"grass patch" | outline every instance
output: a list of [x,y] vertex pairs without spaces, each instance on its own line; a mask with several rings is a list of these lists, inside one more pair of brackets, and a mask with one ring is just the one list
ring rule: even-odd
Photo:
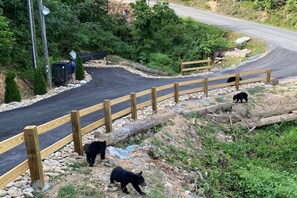
[[[234,127],[232,131],[226,130],[217,123],[208,122],[208,124],[203,126],[197,126],[197,134],[202,144],[202,149],[190,146],[189,141],[184,141],[183,145],[179,144],[178,147],[166,144],[164,141],[156,139],[152,141],[155,154],[159,156],[159,159],[164,159],[171,165],[185,170],[189,172],[199,169],[203,175],[204,179],[197,182],[197,194],[204,197],[297,197],[297,174],[296,170],[297,148],[297,121],[272,125],[255,130],[253,134],[246,134],[246,130],[244,130],[240,127]],[[216,137],[219,131],[233,136],[233,142],[222,142]]]
[[74,161],[70,164],[68,165],[70,169],[84,175],[89,175],[93,172],[92,171],[88,166],[88,162],[87,164],[86,160],[82,160],[84,161]]
[[217,97],[219,98],[215,98],[216,102],[221,103],[225,102],[225,99],[222,97]]
[[105,197],[105,193],[97,188],[91,187],[86,184],[81,185],[81,186],[73,184],[69,184],[59,189],[57,198],[82,198],[87,197],[94,198],[101,197]]
[[265,93],[263,92],[267,90],[263,87],[256,87],[254,88],[248,89],[248,93],[252,95],[259,95],[257,96],[262,95]]

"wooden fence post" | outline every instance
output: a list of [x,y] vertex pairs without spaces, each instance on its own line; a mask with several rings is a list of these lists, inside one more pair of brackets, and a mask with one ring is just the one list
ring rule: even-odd
[[181,75],[183,75],[183,66],[181,62],[180,69]]
[[24,130],[24,137],[26,146],[28,162],[29,166],[31,181],[31,186],[36,190],[42,190],[45,184],[44,179],[42,164],[40,150],[39,140],[37,128],[36,126],[26,126]]
[[238,72],[235,76],[235,82],[236,90],[239,90],[239,87],[240,75]]
[[271,81],[271,69],[269,68],[267,68],[267,74],[266,83],[270,83]]
[[204,86],[204,93],[205,97],[208,97],[208,78],[204,78],[203,80]]
[[155,114],[156,112],[157,114],[157,94],[156,87],[154,87],[151,89],[152,97],[152,108]]
[[110,100],[104,100],[104,108],[105,122],[106,132],[111,132],[112,130],[112,118],[111,109]]
[[175,102],[178,103],[179,101],[179,84],[180,83],[176,82],[174,84],[174,94]]
[[82,138],[81,131],[80,118],[79,111],[75,110],[73,111],[71,111],[71,116],[72,130],[74,142],[74,148],[75,152],[77,152],[81,157],[83,154]]
[[208,71],[211,71],[211,59],[209,56],[207,60],[208,61],[208,65],[210,68],[209,67]]
[[134,92],[133,91],[130,95],[131,107],[131,111],[132,119],[136,120],[137,118],[137,106],[136,97],[136,93]]

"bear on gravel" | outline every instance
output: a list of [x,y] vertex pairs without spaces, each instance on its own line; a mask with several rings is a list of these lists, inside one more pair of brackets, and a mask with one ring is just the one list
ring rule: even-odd
[[248,94],[244,92],[241,92],[233,96],[233,100],[237,100],[236,101],[237,104],[240,99],[241,104],[243,102],[243,98],[247,103],[248,101]]
[[131,183],[136,191],[141,195],[145,195],[145,193],[141,191],[139,185],[143,186],[147,186],[146,185],[145,181],[142,175],[142,171],[139,173],[134,173],[126,170],[121,167],[117,167],[113,169],[110,176],[110,182],[113,183],[116,181],[121,183],[121,189],[122,189],[124,193],[129,194],[129,193],[126,186],[130,183]]
[[88,145],[89,144],[84,145],[85,152],[86,154],[87,162],[88,162],[90,167],[93,167],[95,162],[96,156],[97,155],[100,153],[102,161],[104,158],[105,160],[106,146],[106,141],[101,142],[99,141],[95,141],[93,142]]

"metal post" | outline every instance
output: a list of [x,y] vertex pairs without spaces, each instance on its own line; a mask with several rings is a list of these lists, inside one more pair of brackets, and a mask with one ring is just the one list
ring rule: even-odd
[[48,50],[46,34],[46,30],[44,16],[43,11],[44,7],[43,4],[43,0],[38,0],[39,7],[40,21],[41,29],[41,33],[43,45],[44,56],[45,62],[46,75],[47,79],[48,88],[51,89],[52,87],[52,81],[51,68],[49,60]]
[[31,40],[32,44],[32,49],[33,65],[33,69],[37,68],[38,67],[38,63],[37,56],[38,58],[36,47],[36,40],[35,27],[33,9],[33,4],[32,0],[28,0],[29,19],[30,23]]

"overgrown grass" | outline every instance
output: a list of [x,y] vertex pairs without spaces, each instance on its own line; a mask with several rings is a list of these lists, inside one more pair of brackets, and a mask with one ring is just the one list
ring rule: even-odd
[[[201,139],[202,145],[202,149],[185,145],[178,148],[167,144],[161,140],[153,139],[154,149],[155,154],[160,159],[164,159],[172,165],[189,171],[193,171],[197,169],[203,174],[204,178],[197,181],[197,194],[207,197],[297,197],[297,174],[296,170],[297,162],[297,121],[272,125],[261,128],[253,132],[253,134],[246,134],[246,131],[239,128],[233,128],[233,131],[220,126],[216,123],[209,122],[205,127],[197,126],[197,134]],[[222,142],[216,137],[218,132],[222,132],[233,137],[233,142]]]

